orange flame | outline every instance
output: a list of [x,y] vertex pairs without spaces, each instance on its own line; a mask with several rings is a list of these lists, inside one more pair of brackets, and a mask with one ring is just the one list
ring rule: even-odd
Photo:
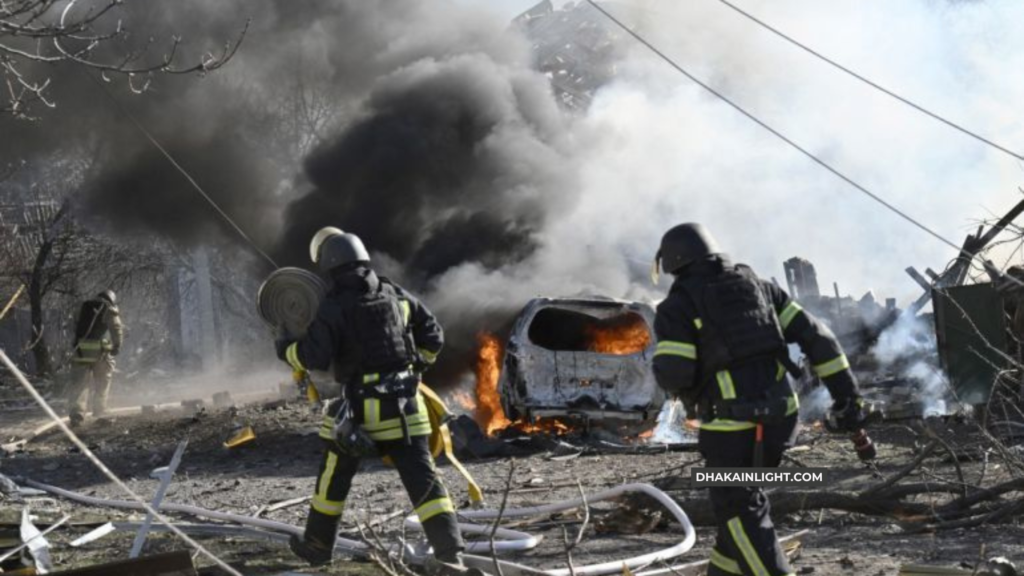
[[558,435],[563,435],[572,431],[571,427],[565,423],[555,418],[536,418],[532,423],[524,420],[517,420],[513,425],[516,429],[526,433],[534,434],[535,433],[542,433]]
[[477,337],[479,348],[476,366],[476,386],[475,390],[477,399],[475,413],[475,419],[488,436],[509,426],[511,422],[506,416],[501,405],[498,389],[502,356],[502,349],[499,339],[492,334],[480,333]]
[[587,333],[590,351],[604,354],[625,355],[637,353],[647,348],[651,342],[651,334],[645,321],[641,316],[634,314],[629,314],[618,317],[603,325],[587,327]]
[[[556,419],[537,419],[531,422],[522,419],[512,422],[506,415],[501,404],[498,388],[502,357],[502,347],[498,338],[491,334],[481,333],[477,338],[479,347],[476,368],[476,402],[465,396],[455,395],[456,400],[465,407],[474,409],[474,418],[484,432],[489,436],[507,428],[512,427],[526,433],[543,433],[561,435],[572,431],[570,426]],[[468,401],[469,407],[462,403],[464,399]]]

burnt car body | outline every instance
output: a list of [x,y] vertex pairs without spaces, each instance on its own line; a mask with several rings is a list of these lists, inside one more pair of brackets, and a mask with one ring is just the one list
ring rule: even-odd
[[516,319],[506,346],[499,385],[504,410],[511,419],[566,418],[582,419],[589,423],[600,421],[647,423],[655,419],[666,397],[657,385],[650,365],[656,344],[653,329],[655,310],[644,303],[590,297],[585,298],[537,298],[527,304]]

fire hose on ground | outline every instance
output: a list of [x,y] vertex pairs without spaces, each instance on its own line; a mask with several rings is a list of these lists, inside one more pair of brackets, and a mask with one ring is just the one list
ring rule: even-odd
[[[648,484],[626,484],[588,496],[586,504],[614,499],[626,493],[643,493],[655,499],[667,509],[684,530],[683,539],[671,547],[635,557],[574,568],[577,576],[595,576],[622,572],[624,565],[632,570],[667,562],[684,554],[692,548],[696,540],[695,530],[682,508],[664,492]],[[243,515],[205,509],[195,506],[172,503],[161,503],[160,510],[232,523],[272,532],[301,535],[303,529],[286,523]],[[133,501],[112,500],[89,496],[30,480],[25,480],[26,485],[69,500],[92,506],[138,510],[142,507]],[[540,543],[541,538],[521,531],[499,527],[494,533],[494,550],[498,552],[530,551]],[[574,509],[586,505],[582,497],[540,506],[521,508],[509,508],[500,513],[501,518],[537,516]],[[493,558],[477,555],[491,552],[490,540],[467,541],[467,564],[486,570],[493,567]],[[519,574],[545,574],[549,576],[569,576],[569,568],[538,570],[513,562],[501,561],[503,573],[507,576]],[[364,556],[370,550],[365,543],[340,537],[336,544],[336,551]],[[459,510],[460,518],[470,520],[496,520],[499,516],[499,510]],[[489,537],[492,529],[491,525],[461,522],[459,526],[464,534]],[[404,519],[407,529],[422,530],[419,521],[414,514]],[[409,548],[407,558],[416,563],[421,563],[427,559]],[[636,572],[637,576],[654,576],[662,570]]]

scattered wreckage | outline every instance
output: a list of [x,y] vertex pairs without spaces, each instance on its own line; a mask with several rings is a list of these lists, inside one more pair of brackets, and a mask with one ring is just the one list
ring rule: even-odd
[[[1024,267],[1003,273],[988,264],[985,269],[992,281],[966,284],[971,261],[1024,211],[1023,200],[992,226],[968,237],[960,254],[941,275],[928,269],[929,282],[912,267],[906,271],[927,291],[904,311],[897,308],[894,297],[881,302],[870,291],[858,299],[841,295],[837,284],[833,284],[834,295],[822,294],[814,264],[797,256],[784,262],[786,284],[792,297],[837,333],[867,396],[891,418],[943,415],[985,403],[1021,353],[1016,343],[1024,334]],[[518,422],[525,431],[552,431],[552,427],[528,426],[538,421],[578,422],[587,430],[594,424],[623,431],[650,429],[664,406],[665,397],[656,384],[649,364],[654,344],[654,310],[649,304],[596,297],[580,298],[538,298],[529,302],[518,315],[500,357],[497,390],[505,419],[496,424],[494,414],[485,413],[480,424],[488,434]],[[814,396],[818,381],[807,370],[798,385],[802,397]],[[824,410],[815,410],[813,400],[804,418],[818,420]],[[477,386],[478,403],[487,404],[490,391]],[[921,314],[922,307],[934,299],[934,312]],[[477,371],[478,380],[494,377]]]

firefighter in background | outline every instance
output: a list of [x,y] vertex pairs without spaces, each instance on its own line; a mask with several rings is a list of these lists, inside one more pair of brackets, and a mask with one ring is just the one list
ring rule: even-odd
[[[327,442],[303,538],[291,537],[292,551],[315,566],[331,561],[337,530],[360,458],[375,449],[379,455],[391,457],[438,561],[462,568],[463,541],[456,522],[455,508],[435,467],[428,443],[431,429],[426,402],[418,390],[421,372],[433,364],[443,345],[443,331],[433,315],[412,295],[372,270],[368,253],[358,237],[333,228],[314,237],[310,253],[332,285],[305,337],[296,341],[286,336],[277,342],[278,355],[300,374],[308,370],[326,370],[333,364],[334,377],[342,385],[343,397],[330,403],[319,435]],[[371,443],[371,451],[360,445],[360,440]],[[350,431],[354,422],[357,432]]]
[[[787,343],[797,343],[834,399],[831,416],[842,430],[859,430],[868,418],[848,361],[832,332],[773,283],[760,280],[749,267],[732,264],[702,224],[683,224],[670,229],[662,239],[655,266],[675,277],[668,296],[657,308],[655,330],[658,342],[652,365],[659,385],[669,394],[682,400],[691,416],[694,410],[702,421],[698,445],[708,468],[777,467],[796,437],[798,401],[787,374],[798,372],[788,355]],[[714,487],[709,489],[718,528],[717,540],[711,554],[709,576],[727,575],[781,576],[793,573],[779,544],[769,514],[769,503],[761,487]]]
[[116,294],[111,290],[107,290],[82,304],[77,320],[72,360],[72,381],[68,395],[69,417],[72,426],[78,426],[84,421],[86,408],[86,393],[90,395],[89,409],[94,417],[102,417],[106,412],[108,395],[115,366],[115,359],[122,346],[123,328],[116,302]]

